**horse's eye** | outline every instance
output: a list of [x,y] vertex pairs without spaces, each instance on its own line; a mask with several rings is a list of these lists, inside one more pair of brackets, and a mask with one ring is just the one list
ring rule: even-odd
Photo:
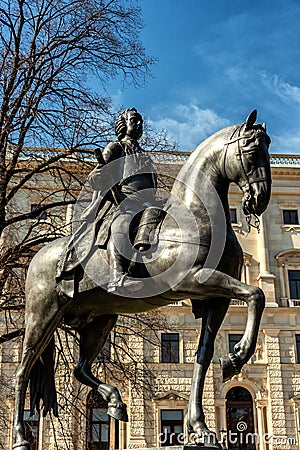
[[247,152],[246,155],[248,160],[250,161],[254,161],[257,157],[257,152],[255,151],[250,151],[252,152]]

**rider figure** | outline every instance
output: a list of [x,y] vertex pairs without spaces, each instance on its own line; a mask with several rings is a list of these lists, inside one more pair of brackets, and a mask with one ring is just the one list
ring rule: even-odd
[[89,174],[89,182],[94,190],[101,191],[107,186],[107,177],[104,172],[110,172],[111,177],[116,180],[111,185],[117,182],[116,186],[121,204],[118,208],[111,226],[111,235],[108,245],[108,260],[110,269],[108,291],[124,293],[124,289],[130,291],[140,290],[143,286],[143,281],[128,277],[128,270],[133,251],[129,238],[130,223],[136,214],[142,211],[147,207],[156,203],[155,196],[157,184],[156,179],[156,174],[149,156],[140,146],[138,142],[142,135],[143,129],[143,119],[134,107],[121,112],[116,120],[115,129],[118,141],[109,143],[104,149],[102,153],[105,165],[100,164]]

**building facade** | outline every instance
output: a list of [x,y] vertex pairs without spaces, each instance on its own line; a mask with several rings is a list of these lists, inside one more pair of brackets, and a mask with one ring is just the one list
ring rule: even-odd
[[[207,424],[230,449],[249,450],[298,449],[300,444],[300,221],[300,157],[293,155],[274,155],[271,159],[273,185],[269,209],[261,216],[260,233],[253,229],[249,232],[241,208],[241,193],[237,187],[232,186],[229,199],[233,227],[244,252],[243,281],[262,288],[266,296],[266,305],[261,324],[255,353],[241,373],[225,383],[222,382],[219,358],[226,356],[240,339],[245,329],[247,307],[234,298],[216,340],[214,358],[207,375],[204,393],[204,404]],[[57,383],[60,396],[60,419],[33,417],[26,410],[26,425],[35,449],[70,449],[75,450],[121,448],[146,448],[183,443],[194,357],[201,329],[201,319],[195,319],[188,300],[160,309],[165,318],[165,325],[161,330],[145,331],[145,336],[132,333],[129,337],[129,347],[136,353],[135,364],[138,369],[139,379],[138,385],[131,381],[122,383],[121,390],[123,398],[128,405],[129,423],[118,423],[107,416],[105,402],[95,393],[79,385],[70,374],[66,374],[64,362],[59,362],[57,370]],[[0,413],[0,443],[3,448],[10,448],[12,439],[13,381],[20,356],[21,337],[1,344],[0,371],[4,395]],[[182,154],[156,154],[153,158],[166,185],[171,183],[188,155]],[[61,345],[67,347],[70,363],[77,358],[77,347],[62,334]],[[15,317],[11,323],[21,321],[22,312],[14,312]],[[114,348],[107,346],[106,350],[110,355],[110,362],[114,357]],[[70,394],[76,403],[67,402]],[[106,376],[110,380],[109,369]]]

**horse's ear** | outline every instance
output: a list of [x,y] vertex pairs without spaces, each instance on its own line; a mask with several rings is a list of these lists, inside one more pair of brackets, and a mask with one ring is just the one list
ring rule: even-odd
[[262,123],[262,127],[265,133],[266,133],[266,123],[264,123],[266,122]]
[[246,120],[245,125],[245,130],[249,130],[252,129],[257,117],[257,111],[255,108],[249,115]]

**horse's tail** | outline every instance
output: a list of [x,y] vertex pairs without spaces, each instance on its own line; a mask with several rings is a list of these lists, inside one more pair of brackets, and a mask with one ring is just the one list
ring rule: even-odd
[[43,407],[43,417],[52,410],[55,417],[59,416],[58,415],[57,397],[56,393],[54,373],[55,345],[54,338],[53,337],[33,367],[30,374],[30,406],[31,414],[34,414],[34,411],[40,412],[40,402],[42,399]]

